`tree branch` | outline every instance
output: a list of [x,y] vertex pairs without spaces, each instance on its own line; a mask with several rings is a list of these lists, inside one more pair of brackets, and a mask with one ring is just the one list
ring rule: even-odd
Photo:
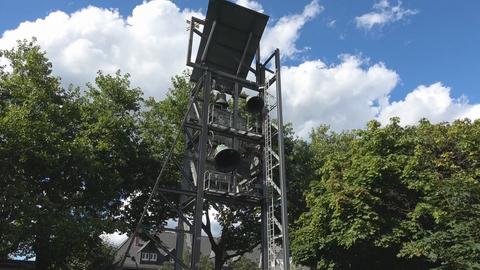
[[258,241],[256,242],[250,246],[235,253],[225,256],[225,261],[227,261],[229,259],[236,257],[236,256],[240,256],[252,250],[261,243]]
[[216,244],[215,239],[211,231],[211,225],[208,208],[207,206],[206,213],[206,224],[203,224],[203,221],[202,223],[202,227],[205,232],[207,235],[210,243],[212,247],[212,250],[218,247],[217,242]]

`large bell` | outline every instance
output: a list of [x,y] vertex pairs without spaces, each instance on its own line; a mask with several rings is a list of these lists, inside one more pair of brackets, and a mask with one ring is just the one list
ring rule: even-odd
[[262,97],[258,96],[250,96],[246,98],[246,110],[251,113],[261,113],[264,107],[264,101]]
[[215,104],[220,106],[224,108],[229,106],[226,98],[226,94],[217,90],[215,90],[213,91],[214,99]]
[[241,161],[241,156],[239,152],[223,144],[219,144],[215,149],[214,156],[214,160],[216,169],[222,172],[230,172],[236,169],[239,165]]

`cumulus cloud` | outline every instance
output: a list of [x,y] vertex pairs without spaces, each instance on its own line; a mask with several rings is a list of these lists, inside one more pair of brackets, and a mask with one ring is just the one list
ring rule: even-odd
[[243,6],[256,11],[262,13],[264,12],[263,8],[261,4],[255,1],[251,0],[236,0],[235,3],[239,5]]
[[363,127],[366,122],[374,118],[380,111],[381,105],[388,103],[388,94],[392,91],[399,81],[399,75],[394,71],[388,68],[382,63],[378,63],[368,66],[366,60],[358,56],[344,55],[340,57],[340,63],[336,65],[328,65],[320,60],[307,61],[297,66],[284,67],[282,71],[282,85],[286,120],[292,122],[296,130],[300,136],[306,137],[312,128],[322,124],[329,124],[333,129],[338,130]]
[[373,5],[373,11],[362,15],[355,18],[357,28],[360,28],[366,30],[370,30],[375,27],[382,27],[387,24],[396,22],[418,13],[418,10],[406,9],[402,7],[402,2],[400,1],[394,6],[390,4],[388,0],[382,0]]
[[53,63],[55,75],[61,76],[64,82],[80,85],[93,80],[98,69],[110,73],[120,69],[131,74],[133,84],[142,88],[148,96],[162,97],[170,85],[170,78],[185,69],[188,34],[185,21],[193,15],[199,17],[205,17],[201,14],[187,9],[180,10],[173,2],[162,0],[145,2],[135,7],[131,15],[125,18],[120,15],[117,10],[104,9],[91,6],[70,14],[59,11],[52,12],[44,18],[29,22],[23,22],[15,29],[5,32],[0,40],[0,48],[6,49],[15,46],[16,40],[27,38],[36,37],[42,49],[46,50],[48,56]]
[[438,82],[427,86],[421,85],[409,92],[403,100],[397,101],[390,101],[390,94],[398,85],[400,81],[400,75],[382,63],[369,64],[367,60],[358,56],[342,55],[338,64],[328,65],[320,60],[307,61],[295,66],[285,66],[282,71],[282,77],[283,101],[286,121],[292,122],[298,135],[306,139],[312,129],[322,124],[327,124],[334,130],[338,131],[365,127],[367,122],[375,119],[384,124],[388,124],[390,117],[400,117],[402,125],[415,125],[421,118],[426,118],[435,123],[439,122],[465,118],[476,119],[480,118],[480,104],[470,104],[466,97],[455,98],[451,96],[451,89]]
[[282,53],[282,57],[291,57],[302,50],[296,48],[296,42],[300,35],[301,28],[309,21],[316,17],[319,13],[323,11],[324,7],[319,4],[318,1],[314,0],[306,6],[301,14],[295,14],[282,17],[272,26],[266,28],[261,44],[261,49],[264,56],[274,51],[278,47]]
[[411,125],[415,124],[422,118],[426,118],[433,122],[452,121],[456,119],[461,119],[466,118],[475,119],[480,118],[480,104],[469,104],[467,99],[463,97],[456,99],[450,95],[451,89],[445,86],[442,83],[438,82],[427,86],[421,85],[406,95],[404,100],[393,102],[382,109],[378,117],[381,122],[387,123],[390,118],[396,116],[400,117],[401,123],[405,125]]
[[[303,9],[302,13],[287,15],[282,17],[272,25],[267,25],[261,44],[262,55],[266,57],[277,48],[281,49],[282,57],[292,58],[297,53],[301,52],[303,50],[296,48],[296,42],[299,38],[302,27],[309,21],[313,19],[324,10],[324,7],[319,4],[317,0],[313,0],[307,5]],[[235,3],[240,5],[257,11],[263,13],[264,10],[261,4],[252,0],[236,0]],[[329,23],[332,27],[336,22],[335,21]]]

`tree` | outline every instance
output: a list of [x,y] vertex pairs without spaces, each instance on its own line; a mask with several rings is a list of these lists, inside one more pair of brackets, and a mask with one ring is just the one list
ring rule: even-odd
[[313,180],[315,175],[315,161],[313,153],[309,144],[304,140],[295,136],[291,123],[284,126],[284,139],[286,172],[287,188],[287,199],[288,219],[290,230],[294,230],[295,222],[306,209],[306,203],[304,194],[308,189],[310,184]]
[[242,256],[237,260],[233,262],[229,265],[232,268],[230,269],[239,270],[250,270],[259,269],[258,265],[257,265],[253,262]]
[[[144,102],[144,106],[138,122],[140,137],[145,148],[146,155],[142,162],[144,167],[145,172],[142,179],[138,179],[134,188],[129,197],[130,204],[126,205],[123,214],[123,219],[128,225],[128,227],[131,231],[136,225],[154,185],[156,179],[179,130],[181,130],[181,123],[187,107],[191,86],[189,82],[189,73],[184,71],[183,75],[172,77],[172,86],[167,92],[166,97],[162,100],[158,101],[153,98],[149,98]],[[184,141],[182,136],[175,146],[171,160],[167,161],[167,166],[160,180],[162,186],[179,187],[181,175],[179,171],[179,166],[182,162],[184,147]],[[165,225],[165,221],[169,218],[177,216],[175,212],[171,211],[164,199],[156,193],[149,207],[148,215],[144,219],[143,225],[152,228]],[[166,194],[167,199],[174,204],[178,203],[179,196],[171,194]],[[160,220],[163,224],[158,224]]]
[[76,270],[114,270],[115,268],[114,262],[115,256],[116,248],[113,247],[105,243],[95,243],[95,245],[90,246],[79,253],[78,253],[71,257],[67,263],[67,269]]
[[[257,207],[224,205],[217,203],[208,203],[205,211],[206,223],[202,224],[202,229],[207,235],[213,251],[215,255],[214,266],[214,270],[220,270],[229,260],[251,251],[260,244],[261,234],[259,209]],[[220,236],[216,237],[213,235],[209,212],[210,206],[217,211],[216,218],[221,228]]]
[[211,260],[210,260],[208,256],[201,256],[200,259],[200,269],[211,270],[215,269],[214,268],[214,265]]
[[140,89],[131,89],[127,75],[123,76],[119,73],[112,76],[99,73],[94,85],[89,85],[82,96],[80,89],[73,87],[62,89],[59,78],[52,76],[52,65],[35,42],[21,41],[15,49],[1,51],[1,55],[11,61],[11,71],[6,72],[4,66],[0,70],[0,225],[1,230],[0,247],[0,258],[10,254],[36,256],[36,269],[61,269],[77,254],[94,257],[101,240],[100,234],[124,227],[119,221],[122,202],[134,187],[136,179],[145,179],[142,162],[146,157],[137,126],[142,99]]
[[479,179],[480,157],[480,120],[472,123],[468,120],[456,121],[452,124],[444,124],[434,125],[423,119],[416,130],[418,140],[413,154],[405,168],[403,176],[409,188],[420,194],[420,199],[406,220],[402,222],[397,238],[404,237],[404,241],[399,256],[410,258],[424,257],[435,265],[437,269],[480,269],[480,183]]
[[319,129],[313,132],[311,146],[315,156],[315,161],[319,166],[316,172],[316,179],[306,197],[308,209],[297,222],[298,229],[293,233],[292,253],[296,262],[320,269],[473,269],[478,268],[478,254],[480,213],[478,209],[480,202],[478,172],[480,157],[478,150],[480,122],[457,121],[450,125],[445,123],[434,125],[425,120],[415,127],[400,127],[399,120],[394,118],[389,125],[382,128],[378,122],[369,122],[368,129],[338,134]]

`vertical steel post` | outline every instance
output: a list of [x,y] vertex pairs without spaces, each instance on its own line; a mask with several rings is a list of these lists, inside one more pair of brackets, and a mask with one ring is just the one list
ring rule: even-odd
[[189,40],[188,44],[187,57],[187,63],[186,61],[187,67],[191,62],[192,47],[193,43],[193,34],[195,25],[194,22],[194,17],[192,16],[191,18],[190,25]]
[[[181,260],[183,261],[183,255],[185,238],[185,234],[184,232],[185,228],[185,224],[182,218],[179,218],[178,220],[176,236],[176,257]],[[182,175],[181,178],[181,189],[183,190],[187,190],[188,186],[187,179],[184,178],[187,176]],[[179,202],[179,207],[182,207],[185,202],[187,199],[185,195],[180,195]],[[188,172],[189,160],[185,158],[183,163],[183,167],[185,172]],[[184,268],[177,262],[175,262],[174,269],[175,270],[181,270]],[[186,138],[186,141],[188,141],[188,138]],[[186,112],[189,113],[189,111]],[[188,149],[185,150],[188,151]],[[191,229],[190,227],[189,230]]]
[[[184,232],[180,230],[184,230],[184,224],[183,220],[179,218],[177,227],[176,238],[176,257],[182,260],[184,247]],[[177,262],[175,262],[174,269],[175,270],[181,270],[184,268]]]
[[211,72],[207,70],[204,73],[204,78],[203,97],[201,121],[201,131],[199,143],[199,153],[197,163],[197,188],[194,221],[194,229],[192,242],[191,269],[195,270],[199,269],[201,241],[202,222],[204,202],[204,175],[207,156],[208,130],[208,110],[210,98],[211,86],[212,81]]
[[[262,178],[262,189],[261,212],[261,259],[262,269],[264,270],[268,269],[268,254],[267,231],[267,188],[265,175],[266,167],[265,161],[263,165],[263,170],[264,174]],[[258,46],[256,54],[256,81],[258,85],[265,85],[265,69],[262,67],[260,57],[260,47]],[[267,111],[265,107],[263,111],[261,117],[264,118]],[[264,91],[260,93],[265,100],[265,93]]]
[[[239,128],[238,123],[238,113],[239,91],[240,87],[237,81],[234,83],[233,100],[233,115],[232,124],[231,122],[232,127],[236,129]],[[232,145],[234,150],[238,151],[239,149],[239,141],[238,139],[235,135],[232,140]],[[235,173],[231,172],[230,179],[231,183],[235,183]]]
[[283,121],[282,103],[281,84],[281,74],[280,56],[279,49],[276,49],[275,52],[276,81],[277,109],[278,131],[278,138],[279,166],[280,178],[281,200],[281,208],[282,230],[283,235],[282,240],[283,252],[282,256],[284,260],[284,270],[289,270],[290,266],[290,262],[288,230],[287,194],[285,162],[284,144]]

